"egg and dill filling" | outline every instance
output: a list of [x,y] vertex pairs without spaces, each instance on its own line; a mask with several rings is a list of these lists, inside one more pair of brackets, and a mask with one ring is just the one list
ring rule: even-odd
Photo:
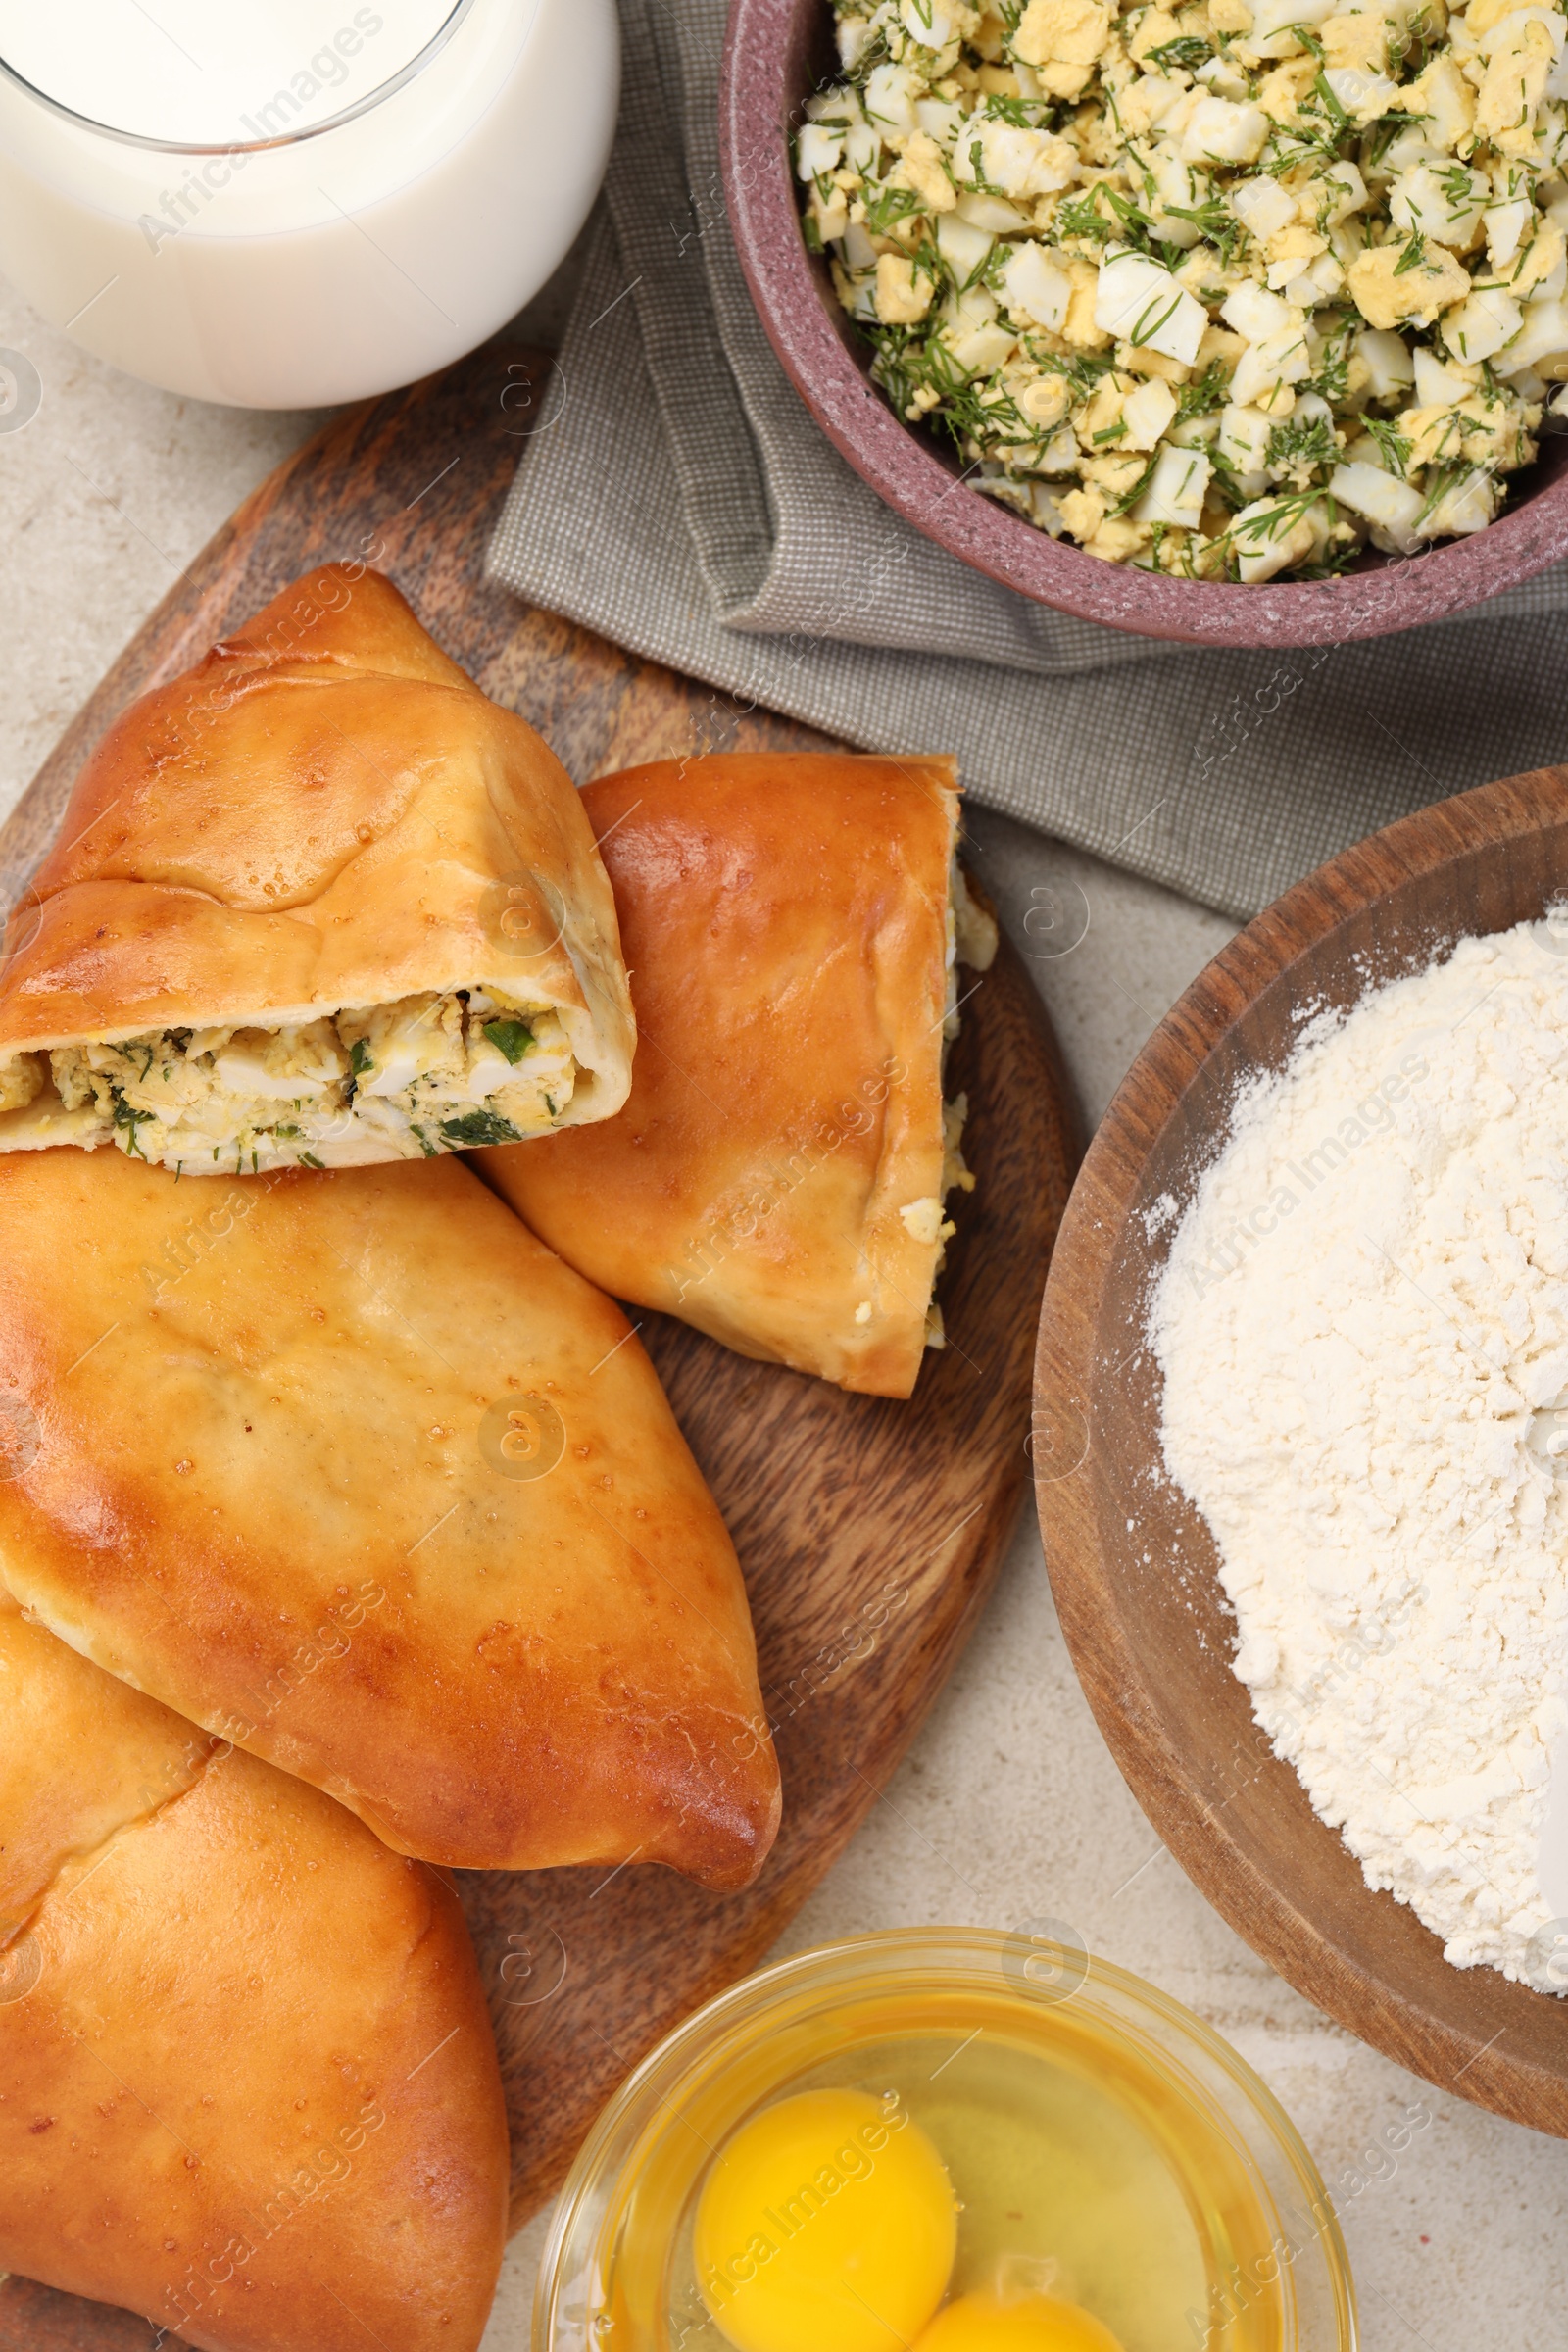
[[900,1209],[901,1219],[913,1241],[937,1249],[931,1277],[932,1293],[925,1314],[925,1346],[939,1349],[947,1345],[943,1311],[933,1293],[945,1266],[947,1246],[957,1228],[946,1212],[951,1192],[973,1193],[977,1181],[964,1160],[961,1144],[969,1106],[966,1093],[960,1092],[949,1100],[946,1093],[947,1060],[960,1027],[959,963],[981,973],[990,970],[999,947],[997,920],[973,897],[956,852],[952,859],[946,918],[946,987],[942,1036],[942,1164],[939,1194],[919,1199]]
[[[346,1167],[524,1140],[550,1131],[572,1102],[580,1072],[558,1011],[478,987],[419,996],[289,1025],[175,1028],[22,1054],[0,1069],[0,1115],[38,1112],[40,1143],[67,1141],[88,1149],[111,1142],[128,1155],[180,1172],[258,1172],[278,1166]],[[12,1119],[11,1147],[27,1148],[25,1115]]]
[[875,347],[872,374],[903,417],[946,431],[985,492],[1042,529],[1107,560],[1185,576],[1250,581],[1332,574],[1372,547],[1403,556],[1494,519],[1568,369],[1568,20],[1562,7],[1481,0],[1452,13],[1443,0],[1202,0],[1117,8],[1114,0],[835,0],[843,82],[812,97],[795,146],[808,245],[830,254],[838,298]]

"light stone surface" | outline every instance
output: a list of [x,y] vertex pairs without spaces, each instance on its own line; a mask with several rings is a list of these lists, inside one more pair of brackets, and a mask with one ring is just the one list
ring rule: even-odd
[[[1131,1798],[1095,1727],[1060,1641],[1033,1520],[1025,1516],[989,1611],[927,1725],[855,1842],[783,1939],[781,1952],[874,1929],[942,1922],[1010,1926],[1042,1915],[1072,1922],[1091,1947],[1188,2003],[1244,2052],[1294,2115],[1339,2201],[1360,2289],[1365,2352],[1473,2352],[1477,2345],[1547,2352],[1568,2342],[1568,2149],[1425,2085],[1334,2028],[1249,1951],[1188,1883]],[[0,730],[0,811],[2,815],[96,679],[208,536],[315,420],[203,407],[130,383],[52,334],[0,286],[0,344],[30,356],[43,380],[43,406],[24,430],[0,431],[0,565],[8,588]],[[1146,1036],[1231,930],[1223,919],[979,810],[970,817],[976,866],[1033,970],[1054,1020],[1087,1120],[1097,1120]],[[514,2242],[484,2352],[523,2352],[542,2219]],[[1419,2101],[1432,2118],[1397,2160],[1360,2161],[1378,2134]]]

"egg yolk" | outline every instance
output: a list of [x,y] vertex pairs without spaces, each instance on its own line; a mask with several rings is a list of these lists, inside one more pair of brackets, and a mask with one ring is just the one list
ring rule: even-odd
[[985,2292],[961,2297],[941,2311],[918,2340],[914,2352],[1123,2352],[1117,2338],[1088,2311],[1051,2296],[1030,2296],[1006,2302]]
[[702,2191],[693,2237],[699,2289],[716,2326],[739,2352],[906,2352],[941,2302],[956,2252],[956,2208],[948,2175],[934,2147],[901,2105],[887,2106],[868,2093],[845,2089],[800,2093],[758,2114],[724,2146]]

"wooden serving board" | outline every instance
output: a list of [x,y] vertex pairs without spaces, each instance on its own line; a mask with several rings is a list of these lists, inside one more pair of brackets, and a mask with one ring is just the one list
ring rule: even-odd
[[[512,2116],[515,2224],[555,2192],[597,2110],[627,2073],[685,2014],[755,1966],[871,1809],[963,1647],[1013,1524],[1025,1478],[1032,1350],[1047,1263],[1081,1148],[1058,1054],[1025,968],[1006,947],[966,1006],[952,1072],[972,1105],[964,1145],[980,1186],[962,1207],[942,1287],[950,1346],[928,1361],[908,1404],[852,1396],[789,1371],[745,1360],[676,1322],[646,1315],[642,1336],[737,1543],[757,1625],[763,1690],[776,1731],[787,1806],[780,1840],[759,1884],[741,1896],[712,1896],[660,1868],[459,1876],[493,2012]],[[47,845],[80,762],[129,699],[186,667],[312,564],[368,557],[398,584],[437,640],[489,694],[540,727],[577,781],[648,759],[719,748],[822,748],[824,738],[781,717],[732,713],[724,698],[522,603],[482,577],[486,543],[531,424],[550,418],[551,362],[492,347],[431,381],[347,413],[273,473],[193,564],[88,702],[0,835],[0,869],[16,891]],[[0,2352],[147,2352],[148,2323],[12,2279],[0,2286]]]

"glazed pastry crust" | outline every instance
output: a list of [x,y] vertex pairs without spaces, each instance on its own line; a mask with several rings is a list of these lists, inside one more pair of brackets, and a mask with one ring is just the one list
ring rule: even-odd
[[375,2339],[416,2352],[474,2352],[484,2328],[505,2243],[509,2150],[500,2078],[473,1953],[455,1898],[429,1870],[392,1854],[326,1797],[206,1736],[105,1675],[0,1599],[0,2266],[72,2293],[137,2310],[207,2352],[351,2352]]
[[[113,1141],[143,1155],[157,1128],[116,1126],[58,1093],[43,1058],[57,1050],[189,1031],[272,1031],[476,988],[548,1012],[576,1065],[574,1091],[553,1117],[560,1126],[610,1116],[626,1098],[635,1037],[612,896],[576,791],[539,735],[486,697],[436,647],[396,590],[375,572],[336,564],[305,576],[187,673],[140,698],[111,729],[80,774],[53,850],[10,919],[0,980],[0,1151]],[[325,1165],[421,1156],[420,1140],[366,1124],[351,1095],[340,1142],[311,1141]],[[184,1173],[233,1173],[237,1152],[190,1151]],[[454,1146],[432,1122],[429,1149]]]
[[342,1800],[396,1849],[466,1869],[660,1860],[716,1886],[748,1883],[766,1856],[780,1813],[776,1762],[748,1729],[761,1717],[751,1622],[735,1550],[643,1350],[617,1308],[560,1261],[456,1159],[319,1175],[295,1171],[193,1189],[116,1153],[45,1152],[0,1159],[0,1398],[31,1417],[36,1448],[0,1490],[0,1578],[19,1602],[110,1672]]
[[641,1038],[630,1102],[616,1119],[593,1130],[481,1153],[481,1171],[557,1251],[613,1296],[679,1315],[743,1354],[784,1363],[851,1389],[907,1397],[920,1368],[943,1240],[944,1147],[942,1067],[949,969],[948,907],[959,804],[952,760],[760,753],[656,763],[592,783],[583,796],[615,888]]

